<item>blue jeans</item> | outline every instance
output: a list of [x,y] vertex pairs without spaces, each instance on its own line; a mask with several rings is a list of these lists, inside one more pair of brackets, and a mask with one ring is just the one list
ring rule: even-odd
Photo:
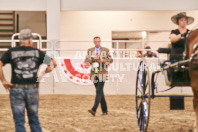
[[12,87],[10,91],[10,98],[11,106],[13,114],[13,118],[14,118],[16,132],[26,132],[26,130],[24,126],[25,122],[25,108],[27,109],[27,113],[29,121],[30,129],[31,127],[31,132],[42,132],[42,130],[39,122],[38,115],[39,94],[38,88],[18,88]]

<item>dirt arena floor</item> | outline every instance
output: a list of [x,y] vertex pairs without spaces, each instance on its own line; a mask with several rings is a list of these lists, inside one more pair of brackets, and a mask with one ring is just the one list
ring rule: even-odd
[[[88,109],[92,107],[94,100],[95,96],[81,95],[41,95],[40,99],[39,118],[44,132],[138,132],[138,130],[136,121],[135,102],[134,96],[124,95],[109,95],[105,97],[107,101],[109,110],[109,116],[101,116],[101,109],[99,108],[95,117],[91,116],[87,111]],[[192,104],[192,98],[185,98],[185,110],[169,111],[169,98],[155,98],[152,102],[150,122],[149,125],[149,132],[191,132],[194,119],[194,114]],[[0,132],[14,132],[14,125],[11,112],[9,99],[8,95],[0,95]],[[26,127],[28,132],[30,131],[28,124],[27,117],[26,118]]]

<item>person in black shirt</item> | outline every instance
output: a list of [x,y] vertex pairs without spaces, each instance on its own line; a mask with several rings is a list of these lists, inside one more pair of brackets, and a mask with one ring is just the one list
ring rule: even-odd
[[[185,45],[186,37],[189,31],[186,26],[192,24],[194,22],[194,18],[186,15],[186,12],[181,12],[171,17],[172,22],[178,26],[178,28],[174,30],[172,30],[169,38],[170,38],[172,48],[171,49],[170,56],[170,60],[172,64],[178,61],[180,61],[184,59],[183,53],[185,52]],[[188,77],[188,73],[187,72],[179,71],[176,72],[172,67],[169,71],[168,69],[168,76],[169,80],[170,80],[175,83],[178,82],[180,82],[184,80],[183,78],[185,77],[185,79],[188,80],[186,77]]]
[[187,34],[189,30],[185,27],[188,25],[192,24],[194,22],[194,18],[186,15],[186,12],[181,12],[176,15],[172,16],[171,19],[174,24],[178,25],[178,28],[174,30],[172,30],[169,38],[170,38],[171,43],[172,47],[170,55],[170,60],[176,60],[176,61],[184,59],[183,58],[183,53],[185,49],[185,39]]
[[[156,53],[155,53],[151,51],[147,51],[144,55],[144,57],[149,57],[149,58],[153,57],[157,57]],[[151,47],[150,46],[146,46],[145,49],[151,49]]]
[[[40,65],[44,63],[44,64],[48,65],[45,71],[46,73],[52,71],[53,68],[56,67],[56,63],[54,59],[52,59],[43,52],[36,48],[32,48],[32,37],[33,37],[30,29],[23,29],[20,33],[19,37],[20,39],[20,46],[15,47],[10,49],[3,54],[0,60],[0,79],[2,83],[6,90],[6,91],[10,91],[10,96],[11,106],[15,123],[15,126],[16,132],[24,132],[26,131],[24,126],[25,120],[25,109],[26,107],[30,126],[32,132],[42,132],[38,117],[38,112],[39,96],[38,85],[37,76],[41,76],[36,74],[38,70]],[[3,73],[2,68],[5,64],[9,64],[10,62],[12,71],[11,83],[6,80]]]

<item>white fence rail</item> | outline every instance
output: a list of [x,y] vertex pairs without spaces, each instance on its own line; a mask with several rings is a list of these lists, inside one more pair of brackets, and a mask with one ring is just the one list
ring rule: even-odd
[[[42,40],[40,37],[40,40],[33,40],[34,43],[36,43],[37,47],[43,51],[47,51],[54,56],[56,60],[59,65],[52,74],[50,72],[50,76],[45,78],[45,82],[41,83],[41,88],[40,90],[41,94],[94,94],[95,92],[92,85],[88,86],[85,86],[77,85],[66,79],[65,74],[61,64],[59,64],[61,59],[65,59],[67,57],[63,56],[59,57],[61,56],[56,57],[55,54],[57,52],[73,52],[77,51],[86,52],[87,50],[86,48],[82,49],[77,46],[74,46],[76,47],[71,49],[69,48],[60,48],[60,43],[64,42],[71,43],[77,42],[78,44],[82,42],[88,43],[92,43],[92,41],[58,41]],[[139,63],[139,59],[135,58],[130,59],[128,60],[121,58],[120,59],[118,55],[116,55],[114,59],[115,59],[114,63],[115,63],[114,67],[119,66],[120,64],[120,68],[124,66],[126,70],[126,66],[130,61],[132,70],[127,71],[120,71],[115,69],[110,71],[110,74],[124,75],[123,77],[123,81],[121,82],[120,83],[119,78],[114,79],[114,83],[113,80],[111,83],[111,81],[106,84],[107,89],[105,89],[105,93],[110,94],[134,94],[135,81],[136,77],[136,71],[133,69],[136,68]],[[107,42],[113,44],[111,43],[116,43],[117,47],[115,49],[111,49],[112,52],[115,53],[119,51],[124,51],[122,52],[131,51],[136,52],[137,50],[140,51],[149,51],[148,49],[119,49],[119,44],[125,42],[142,42],[144,41],[136,40],[125,41],[121,40],[114,40],[112,41],[102,41],[102,43]],[[19,40],[15,39],[11,40],[0,40],[0,44],[3,43],[10,43],[10,47],[14,47]],[[5,69],[7,71],[5,74],[6,78],[10,78],[11,70],[10,66],[6,66]],[[177,91],[173,91],[173,93],[183,93],[183,92],[191,94],[191,90],[187,91],[182,89],[177,89]],[[166,86],[162,84],[164,84],[163,76],[160,77],[159,84],[163,87],[159,87],[165,89]],[[149,62],[155,64],[157,67],[158,63],[158,60],[156,59],[149,59]],[[5,91],[1,85],[0,90],[0,94],[5,94]],[[143,42],[165,42],[169,43],[169,41],[146,41],[146,40]],[[8,48],[0,48],[0,51],[4,51],[8,50]],[[43,46],[44,43],[47,43],[47,47],[45,49]],[[156,50],[151,50],[151,51],[156,52]],[[77,58],[82,60],[84,60],[81,58]],[[65,78],[66,80],[67,81],[63,81]],[[72,58],[70,58],[71,60],[72,62]]]
[[[85,52],[88,50],[86,49],[78,48],[77,44],[76,47],[77,48],[71,48],[73,49],[67,48],[60,48],[60,43],[77,43],[75,44],[84,43],[92,43],[92,41],[77,41],[69,40],[71,41],[66,40],[54,41],[46,40],[42,40],[41,36],[39,34],[35,33],[32,33],[37,36],[38,36],[39,39],[37,40],[33,40],[33,43],[37,43],[37,48],[42,50],[43,51],[51,51],[51,56],[55,57],[59,57],[60,54],[56,55],[58,54],[55,55],[55,53],[62,51],[63,52],[73,52],[78,51]],[[145,51],[143,52],[150,51],[154,52],[158,55],[157,50],[149,49],[122,49],[118,48],[120,47],[119,45],[124,42],[125,43],[140,43],[145,42],[143,43],[153,42],[157,43],[159,42],[163,42],[170,43],[170,41],[162,40],[164,41],[159,41],[141,40],[113,40],[111,41],[102,41],[102,43],[112,43],[110,44],[116,43],[116,48],[112,48],[111,51],[112,54],[114,54],[114,58],[120,58],[119,53],[125,54],[127,52],[133,52],[135,53],[137,51]],[[17,33],[12,36],[12,40],[0,40],[0,44],[3,43],[10,43],[10,47],[15,47],[17,42],[21,42],[17,39],[14,38],[20,34]],[[6,51],[9,49],[7,48],[0,48],[0,51]],[[47,43],[47,47],[45,48],[43,48],[43,44],[46,43]],[[64,47],[66,47],[65,45]]]

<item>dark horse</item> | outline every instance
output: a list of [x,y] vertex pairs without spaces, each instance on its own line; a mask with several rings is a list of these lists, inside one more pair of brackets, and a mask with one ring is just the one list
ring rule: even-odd
[[[190,80],[191,80],[190,85],[191,85],[194,96],[193,99],[193,105],[196,116],[196,121],[194,125],[194,131],[198,132],[198,62],[193,62],[189,64],[190,67],[194,67],[192,70],[191,68],[189,72]],[[188,48],[187,53],[187,59],[191,59],[190,58],[192,54],[194,49],[193,50],[194,45],[198,43],[198,29],[195,30],[190,33],[188,38],[187,39]]]

